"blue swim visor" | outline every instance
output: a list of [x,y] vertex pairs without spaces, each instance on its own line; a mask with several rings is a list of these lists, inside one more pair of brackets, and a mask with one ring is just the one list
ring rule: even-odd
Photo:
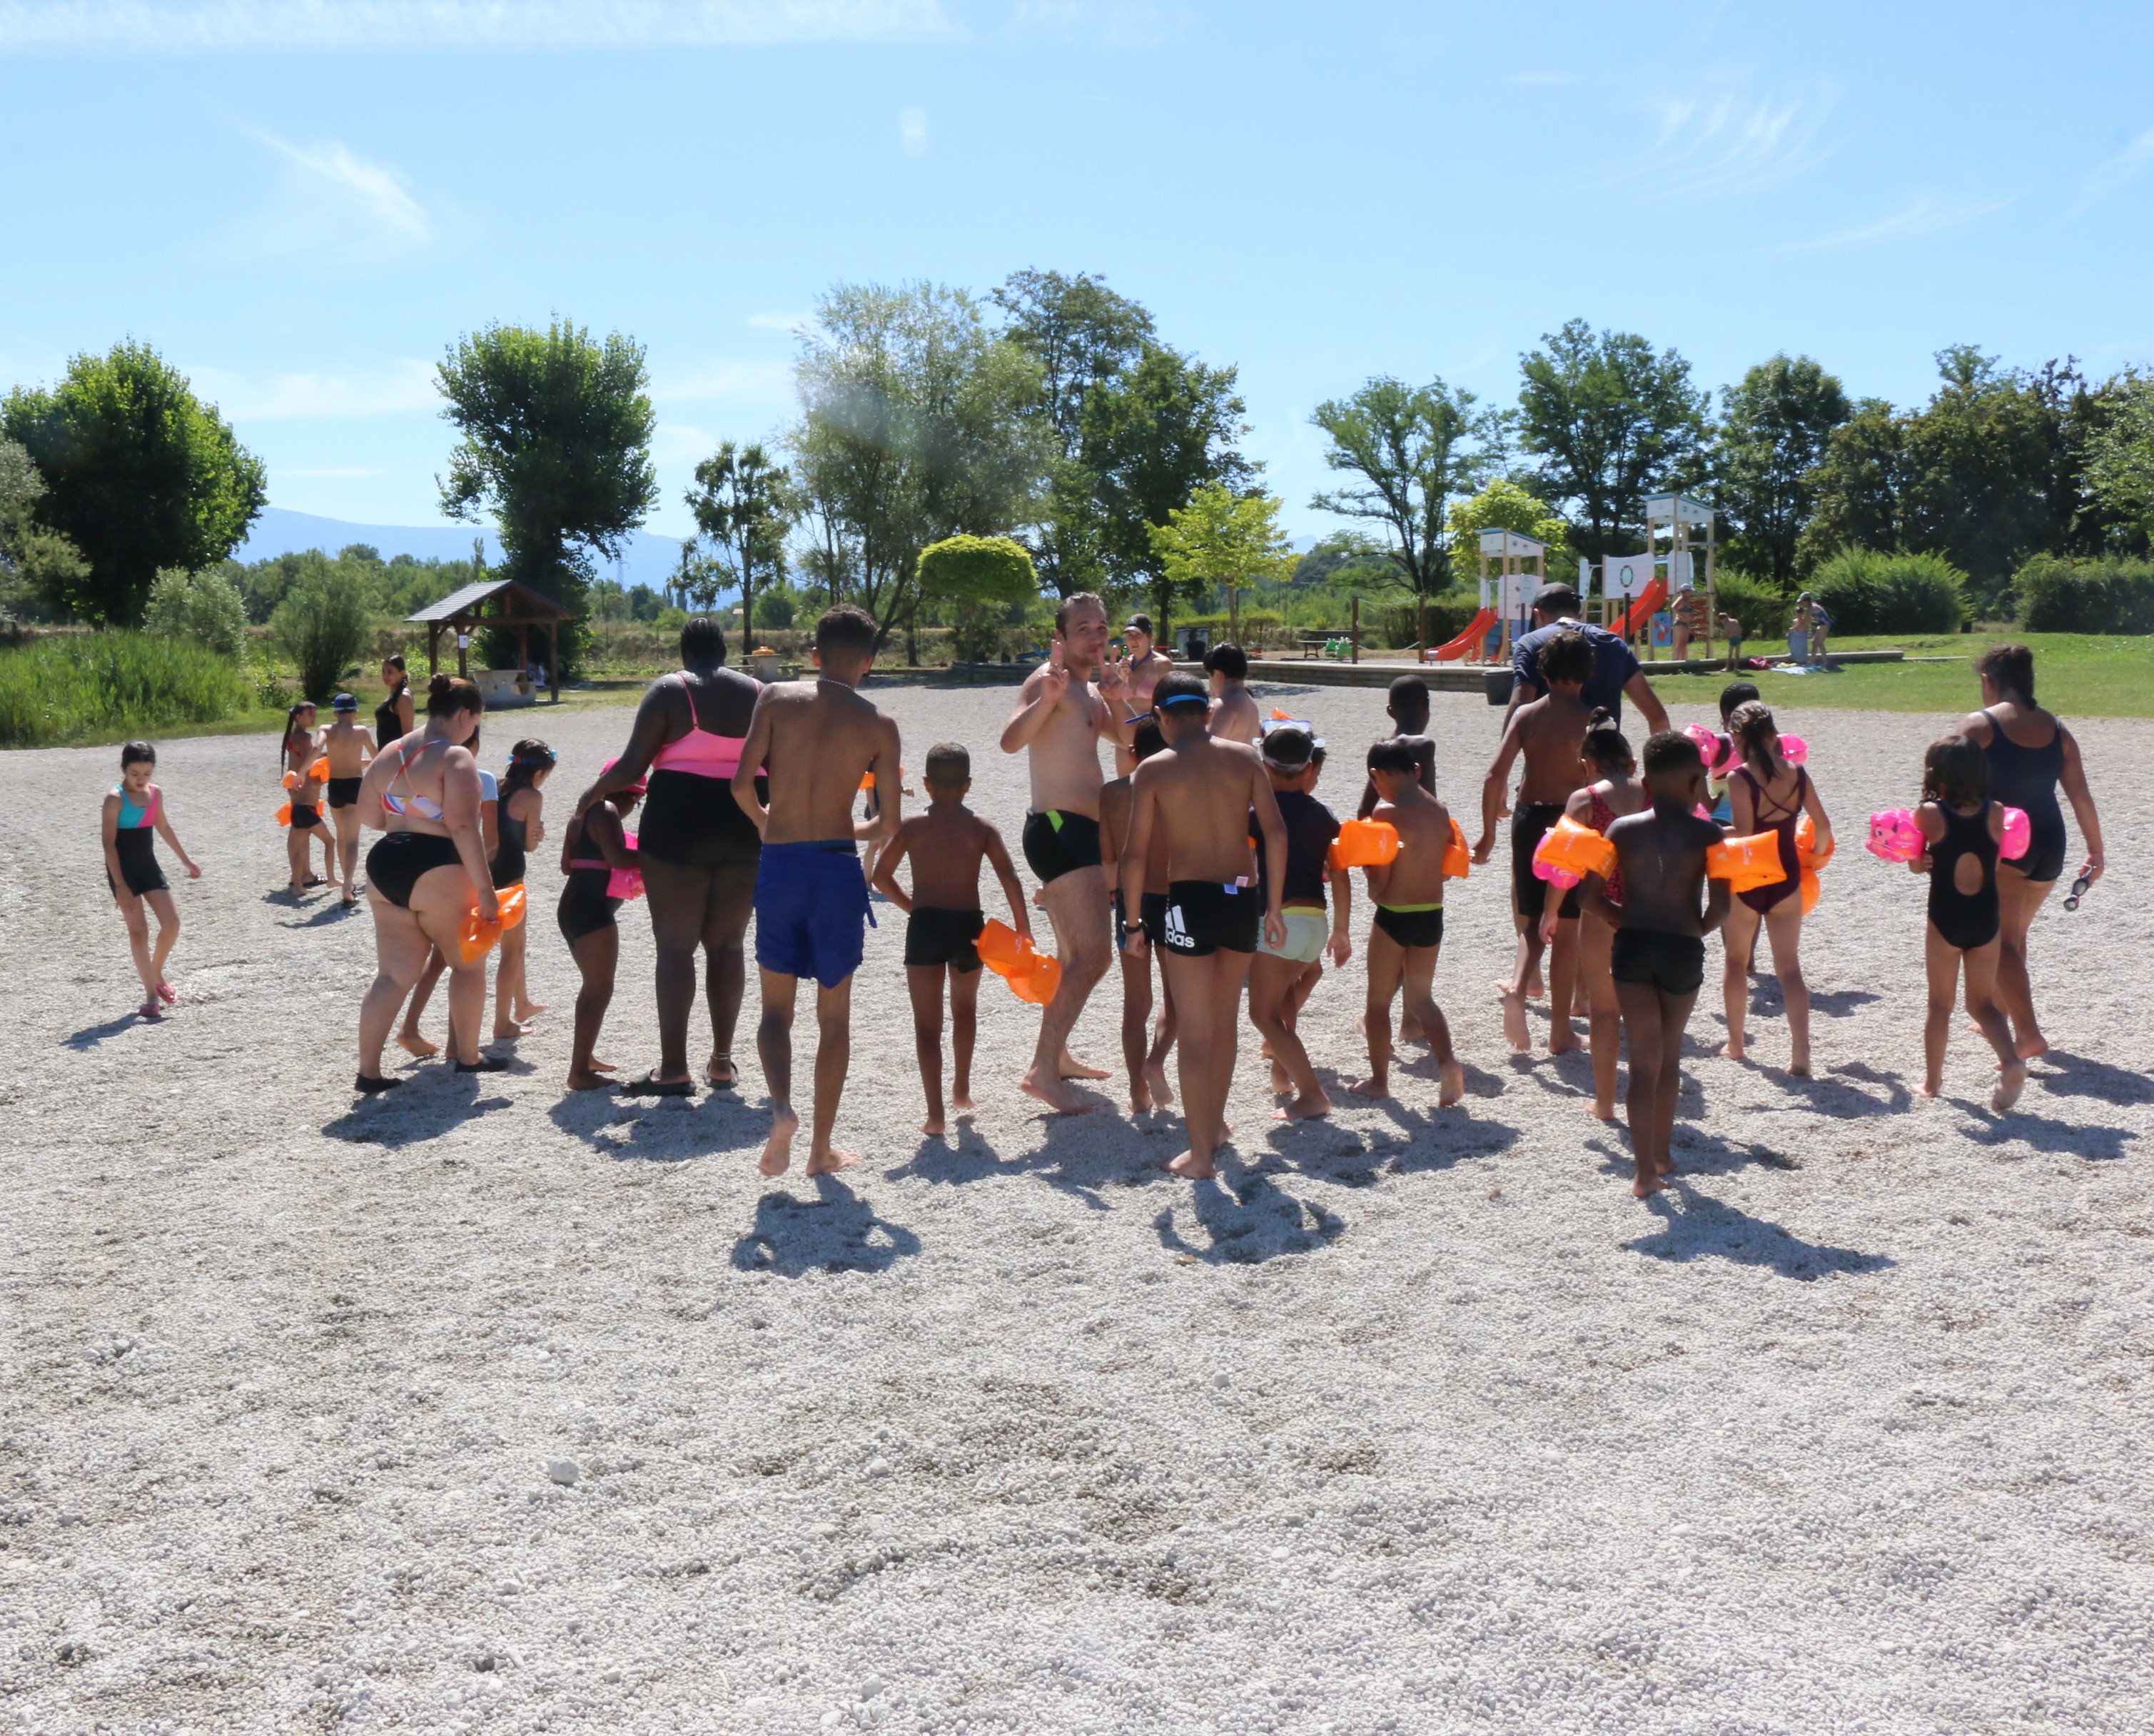
[[1184,693],[1155,702],[1155,709],[1167,709],[1187,705],[1209,706],[1209,698],[1207,695]]

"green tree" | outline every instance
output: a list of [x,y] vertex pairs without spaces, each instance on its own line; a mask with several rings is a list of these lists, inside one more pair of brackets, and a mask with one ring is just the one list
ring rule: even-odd
[[300,581],[279,604],[270,624],[271,641],[298,671],[300,697],[325,704],[339,688],[347,670],[361,658],[372,640],[372,618],[365,595],[359,587],[343,580],[334,569],[324,568]]
[[1796,587],[1798,544],[1816,508],[1819,485],[1815,472],[1827,453],[1833,433],[1855,413],[1839,380],[1807,356],[1791,359],[1783,353],[1748,370],[1739,385],[1724,389],[1713,463],[1720,508],[1737,530],[1729,550],[1732,564],[1769,579],[1784,595]]
[[912,621],[919,600],[919,553],[931,543],[959,533],[997,535],[1034,521],[1052,453],[1036,411],[1040,392],[1038,363],[1017,344],[988,329],[979,304],[962,291],[921,283],[904,287],[839,286],[823,297],[794,370],[804,416],[789,437],[809,544],[801,556],[804,572],[829,595],[855,601],[874,615],[882,635]]
[[1237,443],[1247,431],[1245,404],[1236,391],[1237,372],[1233,367],[1212,368],[1159,344],[1147,343],[1134,367],[1088,394],[1084,411],[1085,462],[1100,509],[1100,539],[1105,569],[1116,584],[1147,583],[1160,634],[1166,636],[1171,589],[1151,534],[1206,483],[1221,483],[1233,492],[1250,487],[1259,468],[1241,456]]
[[[1406,576],[1394,556],[1378,539],[1357,529],[1345,529],[1323,538],[1297,559],[1287,582],[1299,590],[1330,586],[1337,574],[1350,574],[1365,595],[1374,589],[1396,590],[1406,585]],[[1371,576],[1378,569],[1388,574],[1380,583]]]
[[152,585],[143,621],[146,630],[162,637],[190,639],[223,656],[237,657],[244,651],[248,615],[237,588],[217,568],[191,573],[176,568],[161,570]]
[[[617,332],[595,341],[582,327],[559,320],[545,329],[495,324],[460,340],[437,370],[437,385],[448,403],[443,415],[461,431],[440,496],[449,517],[474,522],[490,513],[497,525],[505,557],[498,571],[583,614],[594,553],[611,559],[656,502],[657,486],[649,451],[654,421],[643,348]],[[562,662],[573,669],[584,638],[579,624],[561,633]]]
[[729,439],[695,468],[695,487],[684,496],[702,534],[715,545],[720,586],[739,590],[745,623],[753,623],[753,595],[758,587],[783,582],[786,573],[785,540],[798,515],[790,476],[784,466],[773,462],[759,442],[740,447]]
[[2086,472],[2093,495],[2118,526],[2144,541],[2154,528],[2154,376],[2129,373],[2111,381],[2105,390],[2111,401],[2105,424],[2090,442]]
[[1151,528],[1151,539],[1166,596],[1201,604],[1214,584],[1231,593],[1264,581],[1283,580],[1294,569],[1294,554],[1277,520],[1282,502],[1262,492],[1238,495],[1222,483],[1203,483],[1193,491],[1187,505],[1169,510],[1166,523]]
[[989,299],[1008,316],[1003,332],[1040,366],[1040,410],[1053,434],[1055,449],[1042,522],[1034,533],[1034,563],[1045,582],[1060,597],[1105,583],[1106,550],[1100,500],[1085,447],[1085,406],[1094,391],[1125,375],[1154,335],[1153,320],[1143,306],[1109,289],[1099,276],[1027,270],[1013,273]]
[[1010,612],[1039,600],[1041,585],[1029,551],[1012,538],[959,534],[928,545],[919,556],[918,582],[922,601],[941,608],[952,622],[957,656],[967,661],[986,661]]
[[40,602],[59,600],[89,577],[89,566],[67,537],[38,524],[34,508],[46,491],[43,477],[24,447],[12,441],[0,440],[0,616],[22,614]]
[[1524,356],[1517,428],[1524,449],[1541,457],[1540,482],[1552,500],[1575,504],[1575,538],[1584,554],[1598,559],[1635,526],[1642,537],[1645,495],[1654,489],[1688,485],[1702,472],[1701,450],[1709,397],[1691,385],[1688,364],[1673,350],[1658,352],[1637,334],[1603,330],[1596,335],[1583,320],[1572,320],[1544,339],[1545,348]]
[[1550,580],[1564,576],[1562,569],[1578,559],[1571,541],[1571,527],[1548,503],[1514,481],[1499,477],[1450,508],[1449,524],[1454,572],[1459,584],[1478,583],[1478,536],[1481,532],[1501,528],[1534,538],[1549,546],[1544,564]]
[[1445,589],[1452,579],[1447,513],[1452,497],[1470,493],[1500,459],[1503,421],[1498,414],[1476,411],[1474,394],[1449,388],[1440,378],[1420,388],[1382,375],[1370,380],[1348,399],[1325,401],[1309,418],[1330,437],[1325,460],[1330,468],[1359,476],[1362,483],[1313,497],[1311,508],[1381,524],[1391,540],[1394,556],[1417,599]]
[[156,574],[163,567],[199,569],[224,560],[259,514],[266,498],[266,472],[212,407],[196,398],[186,379],[149,346],[129,341],[102,356],[77,355],[59,385],[49,391],[17,388],[0,409],[0,432],[27,449],[47,489],[34,508],[40,525],[66,538],[87,561],[87,573],[72,577],[54,568],[53,600],[96,625],[129,625],[139,620]]

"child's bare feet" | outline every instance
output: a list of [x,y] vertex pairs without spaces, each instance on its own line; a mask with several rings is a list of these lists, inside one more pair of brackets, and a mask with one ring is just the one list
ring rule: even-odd
[[953,1092],[951,1100],[952,1107],[961,1114],[972,1111],[976,1106],[975,1102],[968,1090],[958,1089]]
[[1462,1065],[1454,1059],[1441,1065],[1439,1070],[1440,1086],[1439,1107],[1447,1107],[1454,1105],[1462,1100],[1465,1091]]
[[2003,1114],[2013,1107],[2023,1092],[2028,1078],[2028,1070],[2024,1061],[2017,1060],[2000,1069],[2000,1077],[1989,1100],[1993,1112]]
[[1634,1182],[1631,1191],[1635,1197],[1643,1199],[1656,1192],[1665,1190],[1668,1184],[1665,1177],[1658,1174],[1648,1175],[1641,1173]]
[[1528,973],[1522,992],[1526,998],[1538,999],[1544,998],[1547,993],[1540,966],[1537,963]]
[[2049,1051],[2049,1046],[2045,1039],[2038,1033],[2020,1038],[2015,1044],[2016,1054],[2023,1060],[2044,1056]]
[[1424,1046],[1430,1046],[1430,1039],[1420,1025],[1411,1015],[1401,1014],[1398,1030],[1397,1041],[1402,1044],[1411,1042]]
[[537,1003],[525,1000],[517,1003],[514,1016],[518,1021],[527,1024],[549,1009],[550,1003]]
[[440,1053],[439,1046],[425,1039],[415,1031],[404,1031],[398,1034],[395,1039],[398,1045],[414,1056],[421,1059],[431,1057]]
[[618,1070],[617,1065],[594,1057],[588,1065],[591,1071],[601,1073],[613,1073]]
[[1913,1095],[1918,1097],[1929,1100],[1936,1100],[1942,1095],[1942,1082],[1937,1080],[1926,1080],[1922,1085],[1915,1088]]
[[758,1167],[763,1175],[773,1177],[784,1172],[789,1167],[791,1143],[799,1127],[799,1116],[789,1106],[775,1111],[771,1133]]
[[1584,1046],[1570,1029],[1567,1019],[1553,1020],[1548,1050],[1552,1056],[1581,1050]]
[[1035,1071],[1028,1072],[1021,1082],[1021,1089],[1059,1114],[1081,1114],[1088,1111],[1092,1105],[1071,1093],[1059,1075],[1042,1080]]
[[1132,1088],[1130,1096],[1131,1111],[1133,1116],[1148,1116],[1152,1112],[1154,1105],[1149,1093],[1141,1083]]
[[919,1131],[924,1135],[931,1136],[941,1136],[947,1131],[944,1119],[941,1116],[931,1116],[921,1124]]
[[1111,1076],[1110,1071],[1077,1061],[1065,1049],[1061,1055],[1059,1065],[1059,1076],[1064,1080],[1078,1079],[1093,1080],[1105,1080]]
[[1809,1077],[1812,1074],[1812,1065],[1810,1055],[1807,1049],[1799,1049],[1792,1054],[1788,1071],[1794,1076]]
[[1216,1174],[1216,1167],[1210,1156],[1200,1156],[1192,1149],[1182,1152],[1165,1162],[1163,1167],[1171,1172],[1187,1178],[1198,1179],[1212,1178]]
[[1355,1095],[1373,1099],[1387,1099],[1391,1095],[1386,1079],[1372,1076],[1357,1082],[1349,1088]]
[[1615,1123],[1618,1119],[1616,1109],[1612,1102],[1605,1103],[1596,1100],[1590,1112],[1595,1119],[1606,1123]]
[[1514,1053],[1530,1052],[1531,1044],[1523,996],[1513,984],[1499,980],[1494,986],[1503,1006],[1503,1022],[1506,1039]]
[[1321,1089],[1312,1093],[1298,1095],[1284,1105],[1274,1109],[1273,1112],[1274,1119],[1287,1121],[1325,1117],[1331,1112],[1332,1104]]
[[1292,1090],[1292,1082],[1284,1068],[1274,1061],[1271,1066],[1271,1090],[1274,1095],[1284,1095]]
[[1723,1044],[1723,1055],[1732,1060],[1743,1063],[1747,1058],[1747,1051],[1743,1040],[1731,1036]]
[[587,1090],[605,1089],[612,1085],[614,1081],[594,1071],[577,1072],[573,1070],[567,1077],[568,1088],[573,1090]]
[[862,1161],[860,1155],[832,1148],[819,1156],[811,1156],[804,1173],[812,1176],[835,1173],[855,1165]]
[[498,1020],[493,1033],[493,1041],[512,1041],[528,1033],[528,1026],[513,1021],[504,1023]]
[[1144,1070],[1145,1088],[1154,1103],[1162,1107],[1171,1105],[1176,1099],[1162,1062],[1147,1062]]

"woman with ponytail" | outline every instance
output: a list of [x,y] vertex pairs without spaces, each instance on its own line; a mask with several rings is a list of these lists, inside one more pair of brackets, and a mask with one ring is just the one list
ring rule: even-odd
[[2076,742],[2060,720],[2036,703],[2033,652],[2025,646],[1996,646],[1976,661],[1985,708],[1964,717],[1958,732],[1982,748],[1988,764],[1991,799],[2027,813],[2030,825],[2030,844],[2020,859],[1999,863],[1997,876],[2001,917],[2001,942],[1995,997],[2014,1029],[2016,1054],[2024,1060],[2048,1050],[2033,1004],[2027,954],[2030,924],[2064,871],[2069,841],[2057,794],[2060,783],[2073,808],[2087,852],[2074,891],[2100,879],[2104,869],[2103,835]]
[[1735,1060],[1746,1059],[1745,1024],[1749,994],[1748,971],[1761,924],[1769,937],[1791,1037],[1790,1073],[1804,1076],[1810,1073],[1809,997],[1799,962],[1801,855],[1794,840],[1798,820],[1807,811],[1815,829],[1815,849],[1829,849],[1832,836],[1830,822],[1806,768],[1789,764],[1780,752],[1780,739],[1771,710],[1754,700],[1738,706],[1728,717],[1729,734],[1741,761],[1728,784],[1734,836],[1748,836],[1767,830],[1777,833],[1784,879],[1769,886],[1743,891],[1733,901],[1725,929],[1723,991],[1728,1032],[1726,1054]]

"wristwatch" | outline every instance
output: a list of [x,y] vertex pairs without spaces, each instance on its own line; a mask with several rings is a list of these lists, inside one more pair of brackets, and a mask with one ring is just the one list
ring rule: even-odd
[[1127,936],[1143,932],[1145,925],[1140,921],[1136,922],[1126,922],[1120,926],[1123,935]]

